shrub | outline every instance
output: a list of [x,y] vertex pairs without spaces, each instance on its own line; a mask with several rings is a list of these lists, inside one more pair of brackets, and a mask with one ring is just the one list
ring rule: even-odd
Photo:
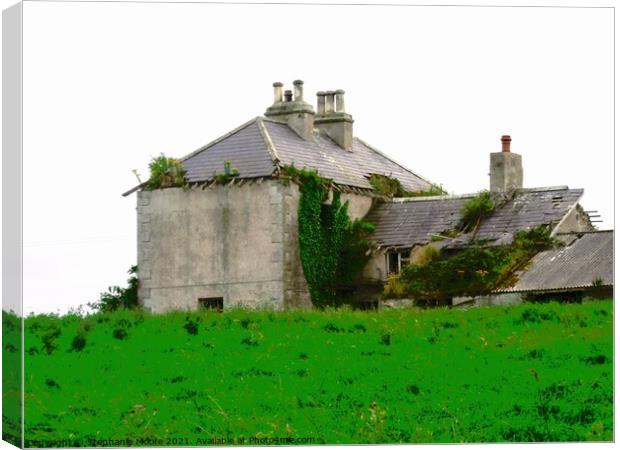
[[450,255],[445,255],[421,248],[420,253],[429,251],[429,254],[419,258],[402,270],[400,275],[390,277],[384,287],[384,298],[412,297],[420,304],[447,304],[451,298],[458,296],[473,296],[489,294],[495,288],[509,286],[514,281],[515,273],[538,252],[558,243],[550,235],[550,230],[545,225],[534,229],[516,232],[512,244],[490,247],[479,241],[471,241],[468,247]]
[[113,330],[113,337],[119,340],[123,340],[127,337],[128,333],[127,333],[126,329],[122,328],[117,328]]
[[153,158],[149,164],[150,176],[146,188],[150,190],[167,188],[172,187],[182,187],[186,185],[185,176],[185,172],[181,162],[176,159],[167,157],[162,153],[160,156]]
[[86,337],[84,333],[82,332],[78,332],[78,333],[73,339],[71,345],[71,351],[75,351],[79,352],[83,350],[85,348],[86,344]]
[[131,327],[131,323],[126,319],[121,319],[116,322],[115,327],[113,331],[113,337],[119,340],[123,340],[128,336],[128,332],[127,330]]
[[91,303],[88,305],[98,311],[105,312],[114,311],[120,309],[132,309],[138,307],[138,291],[139,281],[137,275],[137,266],[135,265],[130,268],[128,272],[131,276],[127,281],[128,285],[126,288],[115,286],[109,287],[107,292],[100,294],[100,300],[96,303]]
[[197,321],[193,320],[189,317],[187,317],[184,326],[183,326],[187,332],[191,335],[197,335],[199,330]]
[[61,335],[61,331],[60,327],[56,324],[52,322],[41,338],[43,345],[44,350],[50,355],[56,348],[55,342],[57,338]]
[[467,201],[461,209],[461,213],[462,217],[461,222],[461,228],[465,231],[470,231],[476,228],[480,221],[484,218],[489,216],[494,212],[495,204],[491,198],[488,191],[481,191],[477,196]]

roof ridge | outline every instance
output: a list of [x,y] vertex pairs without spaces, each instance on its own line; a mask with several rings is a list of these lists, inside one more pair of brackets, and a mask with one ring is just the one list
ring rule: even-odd
[[433,182],[418,174],[402,164],[387,155],[373,146],[369,144],[357,136],[353,138],[357,140],[371,150],[392,162],[408,172],[414,175],[427,183],[432,186],[437,184]]
[[[566,190],[570,190],[570,188],[566,185],[558,185],[556,186],[549,186],[524,188],[520,188],[516,190],[516,193],[531,192],[540,192],[551,191]],[[581,188],[577,188],[575,189],[579,189]]]
[[564,232],[555,234],[558,236],[569,235],[589,234],[608,233],[613,233],[614,231],[613,229],[609,229],[607,230],[598,230],[580,231]]
[[264,118],[260,117],[256,117],[256,123],[264,143],[269,153],[274,164],[276,169],[279,167],[280,160],[278,155],[277,150],[270,136],[269,132],[267,128],[263,122]]
[[214,145],[235,134],[246,128],[253,123],[254,123],[261,117],[257,116],[253,118],[234,129],[203,146],[181,158],[180,159],[181,163],[182,162],[192,157]]
[[286,121],[278,120],[269,117],[263,116],[259,116],[257,118],[262,119],[260,120],[265,121],[273,123],[287,125]]
[[401,197],[393,198],[389,199],[388,203],[401,203],[421,201],[447,200],[457,199],[472,198],[478,194],[460,194],[458,195],[448,195],[430,196],[408,197]]

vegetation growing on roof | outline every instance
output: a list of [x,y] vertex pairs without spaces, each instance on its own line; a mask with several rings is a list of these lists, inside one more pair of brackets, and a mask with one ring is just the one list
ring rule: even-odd
[[213,175],[213,179],[216,184],[226,184],[239,176],[239,171],[236,167],[231,169],[231,161],[227,159],[224,163],[224,172],[221,174],[216,174],[215,171]]
[[174,158],[166,157],[162,152],[158,157],[154,157],[149,164],[150,176],[146,186],[147,190],[161,189],[173,187],[183,187],[186,185],[185,174],[181,161]]
[[298,183],[301,194],[298,209],[298,221],[300,254],[303,271],[307,281],[313,304],[318,307],[323,307],[338,304],[342,299],[340,294],[351,287],[369,259],[371,247],[369,236],[374,229],[373,224],[360,220],[351,221],[348,216],[348,202],[341,203],[339,191],[332,191],[331,205],[325,203],[328,199],[332,181],[319,175],[315,170],[299,169],[292,165],[282,168],[282,174]]
[[489,192],[485,190],[480,192],[479,194],[466,202],[461,209],[462,221],[462,225],[461,227],[463,231],[471,231],[477,229],[478,226],[481,220],[491,215],[495,208],[495,203],[491,198]]
[[418,304],[432,305],[447,304],[453,297],[485,295],[496,289],[514,284],[516,272],[521,269],[538,252],[558,245],[558,241],[550,236],[550,228],[544,225],[540,227],[515,233],[513,241],[510,245],[506,245],[490,247],[479,241],[471,241],[468,247],[453,254],[443,254],[427,259],[425,263],[406,266],[396,278],[388,281],[384,288],[384,298],[414,298]]
[[433,184],[427,191],[412,192],[405,189],[400,181],[396,178],[378,174],[372,174],[369,179],[369,182],[378,195],[386,196],[390,198],[395,197],[410,197],[433,196],[443,195],[446,193],[441,186]]

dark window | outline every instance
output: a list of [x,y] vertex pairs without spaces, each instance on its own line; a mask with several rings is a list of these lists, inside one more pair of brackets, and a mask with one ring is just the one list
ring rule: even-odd
[[395,252],[392,252],[388,253],[388,274],[397,274],[399,271],[398,258],[399,254]]
[[219,312],[223,311],[223,297],[215,297],[211,298],[199,298],[198,301],[201,308],[215,310]]
[[409,264],[409,252],[389,252],[387,256],[388,271],[388,275],[393,274],[399,274],[402,269]]

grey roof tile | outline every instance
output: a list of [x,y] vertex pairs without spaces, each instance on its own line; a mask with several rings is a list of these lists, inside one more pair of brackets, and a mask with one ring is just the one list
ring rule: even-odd
[[[225,136],[181,159],[189,182],[209,181],[215,173],[223,173],[224,161],[231,160],[231,167],[239,168],[239,178],[251,178],[271,175],[276,167],[276,159],[280,166],[293,164],[299,168],[316,169],[320,175],[332,179],[336,184],[371,189],[367,178],[372,174],[388,175],[399,179],[405,188],[413,191],[426,190],[431,187],[431,183],[395,162],[359,139],[354,138],[352,151],[344,150],[326,136],[315,130],[313,141],[304,140],[285,124],[261,117],[254,119]],[[265,132],[265,137],[261,133],[261,129]],[[274,147],[268,147],[267,142]]]
[[414,245],[426,243],[430,240],[432,234],[438,234],[445,230],[457,228],[461,218],[460,211],[465,202],[474,196],[448,196],[413,199],[405,201],[394,201],[377,204],[369,213],[365,219],[376,226],[373,235],[373,239],[382,246],[389,247],[410,247]]
[[590,287],[595,279],[600,278],[603,286],[613,286],[613,230],[574,234],[578,237],[567,246],[541,252],[532,259],[527,270],[520,274],[517,282],[513,287],[498,292],[554,291],[578,288]]
[[396,163],[359,139],[354,137],[352,151],[344,150],[328,137],[316,131],[314,141],[306,141],[302,139],[292,130],[286,124],[265,120],[265,125],[276,149],[282,166],[293,164],[297,167],[316,169],[320,175],[331,179],[338,184],[366,188],[371,188],[368,179],[372,174],[388,175],[399,179],[405,188],[412,191],[426,190],[431,187],[431,183],[414,173]]
[[[375,225],[373,239],[383,247],[410,247],[428,242],[432,234],[438,234],[445,230],[458,227],[461,217],[460,211],[465,203],[476,194],[458,196],[447,196],[394,200],[376,205],[365,219]],[[495,241],[498,245],[511,242],[514,231],[534,228],[544,224],[556,225],[578,201],[583,193],[583,189],[569,189],[564,187],[550,189],[545,188],[524,189],[516,193],[514,197],[501,207],[496,208],[492,216],[482,221],[475,236],[479,239]],[[456,240],[449,247],[458,247],[463,245],[463,240]]]
[[274,163],[259,129],[257,122],[253,120],[222,139],[215,142],[183,159],[183,164],[188,182],[206,181],[212,178],[214,173],[223,174],[225,160],[231,161],[231,168],[238,168],[240,178],[252,178],[272,175],[275,168]]
[[558,188],[554,190],[544,189],[527,189],[520,192],[502,207],[497,209],[491,217],[481,222],[477,235],[480,239],[500,239],[503,234],[536,227],[542,224],[550,224],[555,225],[560,222],[569,211],[578,201],[583,194],[583,189]]

